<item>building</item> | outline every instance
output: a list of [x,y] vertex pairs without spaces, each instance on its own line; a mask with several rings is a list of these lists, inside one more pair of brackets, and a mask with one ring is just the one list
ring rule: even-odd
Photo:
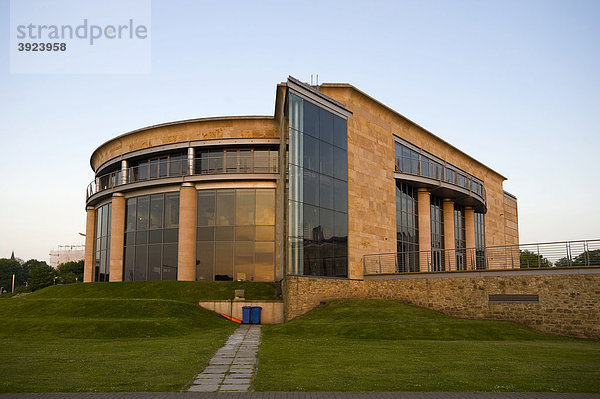
[[73,261],[77,262],[85,259],[85,249],[84,245],[59,245],[57,250],[53,250],[49,252],[50,258],[50,267],[56,268],[60,264]]
[[[518,232],[516,198],[502,190],[505,177],[347,83],[310,86],[291,77],[277,86],[274,116],[223,117],[195,119],[162,124],[129,132],[103,144],[91,155],[91,165],[96,177],[87,190],[87,218],[84,281],[181,280],[227,280],[278,281],[287,275],[362,279],[365,273],[378,272],[450,271],[504,267],[515,254],[493,255],[486,248],[518,244]],[[390,263],[373,263],[369,254],[392,254]]]

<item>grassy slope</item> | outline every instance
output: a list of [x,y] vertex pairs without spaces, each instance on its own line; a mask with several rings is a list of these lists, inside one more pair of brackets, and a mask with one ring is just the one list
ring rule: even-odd
[[536,391],[600,392],[600,342],[570,339],[540,333],[513,323],[457,319],[432,311],[392,302],[372,300],[343,300],[334,302],[299,319],[284,325],[264,327],[255,389],[263,391]]
[[193,376],[205,366],[216,349],[221,346],[237,325],[195,305],[199,299],[226,299],[231,297],[235,288],[244,288],[248,299],[275,299],[275,285],[251,283],[141,282],[136,283],[103,283],[54,286],[23,297],[3,299],[0,303],[0,344],[3,356],[0,365],[0,392],[101,391],[177,391],[189,384]]

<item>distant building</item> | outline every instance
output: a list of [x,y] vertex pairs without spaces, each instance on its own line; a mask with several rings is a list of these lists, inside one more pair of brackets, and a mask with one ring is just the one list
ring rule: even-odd
[[220,117],[185,120],[142,128],[111,139],[95,150],[90,159],[96,179],[88,186],[86,203],[87,219],[84,281],[222,280],[278,281],[287,276],[314,276],[361,279],[368,273],[365,254],[397,254],[391,265],[376,264],[393,272],[448,271],[501,268],[518,258],[518,253],[496,259],[485,248],[518,244],[517,198],[502,189],[505,177],[351,85],[342,83],[311,86],[291,78],[277,86],[274,116]]
[[50,252],[50,266],[56,268],[59,264],[72,261],[79,261],[84,260],[85,256],[85,245],[66,245],[62,246],[58,245],[58,250],[54,250]]

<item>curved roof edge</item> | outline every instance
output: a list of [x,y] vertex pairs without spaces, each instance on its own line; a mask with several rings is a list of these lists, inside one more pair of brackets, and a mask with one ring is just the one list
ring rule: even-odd
[[318,87],[332,87],[347,88],[351,89],[364,96],[370,100],[402,118],[403,119],[423,130],[425,132],[431,135],[458,152],[462,154],[470,159],[501,177],[503,180],[507,180],[507,178],[488,166],[461,150],[446,141],[423,127],[416,123],[406,117],[380,101],[374,98],[352,85],[348,83],[323,83]]
[[198,118],[175,121],[151,125],[133,130],[119,135],[104,142],[93,151],[90,157],[90,165],[93,171],[94,169],[92,161],[96,153],[104,146],[112,142],[132,134],[152,129],[189,123],[224,120],[247,120],[270,119],[274,119],[274,116],[264,115],[248,115],[246,116],[222,116]]

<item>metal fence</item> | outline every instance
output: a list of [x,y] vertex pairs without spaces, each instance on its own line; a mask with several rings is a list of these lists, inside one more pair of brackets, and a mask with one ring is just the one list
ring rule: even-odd
[[478,248],[454,249],[447,250],[413,251],[395,253],[371,254],[363,255],[364,274],[383,274],[421,272],[437,272],[498,269],[557,267],[600,266],[600,239],[588,240],[538,243]]
[[124,184],[170,177],[178,177],[192,175],[203,175],[245,173],[278,173],[277,159],[267,154],[255,154],[251,157],[243,156],[225,158],[221,155],[212,155],[208,157],[196,158],[192,161],[186,158],[157,160],[134,166],[129,167],[125,170],[119,170],[96,177],[88,186],[86,192],[86,200],[94,194]]

